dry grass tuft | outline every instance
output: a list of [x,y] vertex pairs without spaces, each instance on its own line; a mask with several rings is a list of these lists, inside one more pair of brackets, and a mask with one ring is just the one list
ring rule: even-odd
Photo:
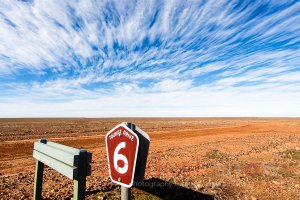
[[210,159],[216,159],[220,160],[228,158],[228,155],[224,153],[220,152],[220,151],[215,149],[215,150],[210,151],[206,153],[206,157]]
[[285,158],[296,159],[300,159],[300,150],[294,149],[289,149],[283,152],[281,152],[281,156]]

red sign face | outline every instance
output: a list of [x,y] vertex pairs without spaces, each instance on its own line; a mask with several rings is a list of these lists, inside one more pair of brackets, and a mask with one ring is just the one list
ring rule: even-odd
[[113,182],[121,185],[127,187],[131,187],[133,183],[135,168],[136,161],[139,143],[138,136],[130,129],[126,125],[120,124],[114,128],[106,134],[106,148],[109,167],[109,171],[110,177]]

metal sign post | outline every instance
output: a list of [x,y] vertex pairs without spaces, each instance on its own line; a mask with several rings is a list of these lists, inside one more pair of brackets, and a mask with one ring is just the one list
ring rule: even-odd
[[121,186],[121,200],[130,200],[131,198],[131,188],[126,188],[128,187]]
[[142,181],[144,177],[147,158],[150,141],[150,139],[148,135],[134,124],[125,122],[115,127],[107,133],[105,138],[108,163],[110,179],[115,183],[121,185],[121,194],[122,200],[126,200],[130,199],[131,194],[130,189],[134,182]]
[[[121,200],[131,200],[131,188],[126,187],[122,186],[121,187]],[[133,129],[133,125],[131,123],[123,122],[122,124],[126,125],[128,127],[132,130]]]

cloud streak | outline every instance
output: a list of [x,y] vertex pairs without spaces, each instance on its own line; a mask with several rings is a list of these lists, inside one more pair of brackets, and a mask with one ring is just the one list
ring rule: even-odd
[[[300,116],[300,110],[291,109],[299,104],[300,82],[300,3],[296,1],[187,1],[107,1],[79,0],[71,3],[67,1],[11,1],[5,0],[0,2],[0,102],[3,112],[0,116],[37,116],[28,112],[11,114],[8,108],[12,109],[21,103],[33,105],[37,114],[40,107],[48,111],[49,115],[63,116],[64,110],[72,116],[101,116],[136,115],[129,110],[141,110],[145,107],[144,115],[159,116],[217,116],[249,115],[262,116]],[[96,115],[90,107],[88,112],[83,112],[77,105],[87,109],[90,101],[97,108],[109,108],[106,112]],[[118,113],[113,106],[132,104],[133,100],[137,106]],[[226,99],[214,107],[211,103],[212,98]],[[278,110],[278,106],[285,103],[294,104],[284,110]],[[60,105],[58,109],[52,113],[48,105]],[[173,105],[179,108],[178,114],[173,113],[173,107],[167,105]],[[197,111],[194,107],[205,108],[205,112]],[[280,104],[273,103],[276,99],[280,100]],[[260,104],[254,95],[260,97]],[[238,107],[242,112],[235,112]],[[259,103],[253,105],[252,100]],[[151,98],[157,99],[152,103]]]

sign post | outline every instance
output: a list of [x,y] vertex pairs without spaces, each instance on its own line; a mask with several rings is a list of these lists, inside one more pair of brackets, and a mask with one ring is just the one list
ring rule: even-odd
[[148,134],[143,131],[134,124],[125,122],[118,125],[111,130],[107,133],[105,138],[108,163],[110,179],[115,183],[121,185],[121,196],[123,200],[130,199],[130,189],[134,182],[138,182],[143,180],[145,172],[147,157],[150,141]]

